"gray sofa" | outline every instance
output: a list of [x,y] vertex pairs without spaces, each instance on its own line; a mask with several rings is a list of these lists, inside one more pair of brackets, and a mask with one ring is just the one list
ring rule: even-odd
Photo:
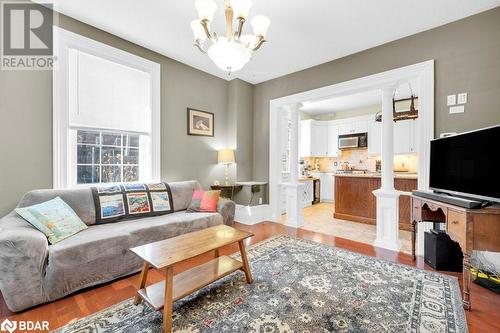
[[9,309],[17,312],[36,305],[61,298],[80,289],[106,282],[139,271],[141,266],[140,259],[127,249],[133,247],[221,224],[232,225],[234,217],[235,205],[232,201],[221,199],[218,208],[218,213],[187,213],[186,209],[189,205],[194,190],[200,188],[199,182],[193,181],[170,183],[175,212],[167,215],[95,225],[95,209],[90,189],[60,190],[38,190],[27,193],[19,202],[18,207],[25,207],[52,199],[58,196],[71,206],[89,228],[58,243],[50,245],[44,235],[16,214],[12,212],[0,220],[0,290]]

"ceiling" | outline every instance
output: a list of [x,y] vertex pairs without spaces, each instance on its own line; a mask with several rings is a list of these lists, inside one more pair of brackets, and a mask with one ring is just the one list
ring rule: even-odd
[[[313,115],[327,114],[353,110],[373,106],[380,106],[382,103],[382,94],[381,90],[373,90],[339,97],[335,97],[319,101],[309,102],[303,102],[300,111]],[[418,85],[416,80],[400,85],[397,89],[395,95],[395,99],[409,98],[413,94],[418,97]]]
[[[320,64],[466,17],[500,5],[500,0],[421,0],[417,1],[383,0],[372,1],[362,0],[254,0],[250,15],[264,14],[272,20],[267,36],[268,42],[254,56],[251,62],[245,68],[229,77],[209,60],[208,56],[201,53],[193,47],[193,38],[190,26],[190,21],[197,18],[193,0],[54,0],[56,10],[67,15],[201,70],[225,79],[239,78],[255,84]],[[212,27],[215,31],[224,32],[223,5],[223,0],[217,0],[218,8]],[[251,31],[248,23],[245,31]],[[46,2],[46,0],[34,0],[38,2]]]

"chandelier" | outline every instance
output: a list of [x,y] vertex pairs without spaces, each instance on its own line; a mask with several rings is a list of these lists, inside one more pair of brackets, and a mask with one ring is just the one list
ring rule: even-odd
[[[200,19],[191,21],[191,26],[195,40],[195,46],[203,53],[207,53],[210,59],[221,69],[228,72],[228,75],[241,69],[250,61],[253,52],[258,50],[264,44],[267,30],[270,24],[270,20],[265,16],[261,15],[257,15],[252,18],[251,23],[254,34],[242,34],[244,24],[247,19],[249,11],[252,5],[252,0],[225,0],[226,36],[219,36],[214,32],[210,32],[210,25],[213,19],[217,6],[214,0],[196,0],[195,5]],[[233,20],[235,17],[238,23],[237,30],[233,32]],[[205,51],[205,42],[207,39],[211,42]]]

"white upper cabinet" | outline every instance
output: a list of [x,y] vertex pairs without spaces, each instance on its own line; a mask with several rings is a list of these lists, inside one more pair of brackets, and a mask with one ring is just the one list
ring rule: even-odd
[[311,144],[312,156],[323,157],[328,156],[328,124],[325,122],[314,122],[311,128]]
[[330,124],[331,123],[327,121],[303,120],[300,127],[299,149],[300,157],[335,157],[339,155],[338,144],[338,126]]
[[[299,142],[300,152],[300,157],[336,157],[340,155],[340,152],[338,148],[338,136],[345,134],[365,133],[369,131],[369,121],[366,116],[349,119],[344,119],[328,121],[304,120],[301,121]],[[369,134],[368,141],[370,145],[370,136]]]
[[[416,120],[405,120],[394,122],[394,154],[409,154],[418,152],[418,119]],[[377,122],[373,119],[369,124],[368,141],[368,153],[372,155],[381,155],[382,139],[382,122]]]
[[373,120],[370,121],[368,131],[368,153],[372,155],[379,155],[381,154],[382,136],[382,126],[381,122],[376,122],[374,118]]
[[339,130],[338,126],[333,124],[329,124],[328,127],[328,156],[333,157],[335,157],[339,155],[338,142],[338,130]]
[[311,134],[312,120],[303,120],[300,124],[299,150],[299,157],[312,157],[311,136]]
[[357,120],[359,121],[355,121],[344,123],[340,125],[339,126],[338,134],[341,135],[360,133],[364,133],[368,131],[368,125],[366,120]]
[[411,136],[411,129],[413,120],[401,120],[403,121],[398,121],[394,123],[394,154],[402,154],[411,152],[410,148]]

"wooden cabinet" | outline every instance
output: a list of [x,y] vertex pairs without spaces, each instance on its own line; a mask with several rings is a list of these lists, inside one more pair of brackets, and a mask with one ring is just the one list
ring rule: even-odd
[[430,221],[446,223],[446,232],[451,238],[459,244],[464,256],[463,261],[463,305],[465,309],[471,310],[470,288],[471,280],[470,272],[471,264],[471,258],[473,250],[478,251],[485,251],[500,252],[500,205],[497,205],[479,209],[469,209],[429,199],[413,196],[411,198],[413,211],[412,218],[413,225],[412,232],[412,251],[413,259],[416,259],[415,253],[416,237],[419,222]]
[[372,224],[376,224],[376,199],[372,192],[380,187],[380,178],[362,177],[351,177],[339,176],[335,178],[335,210],[334,217],[337,218],[358,222]]
[[[335,210],[334,217],[362,223],[376,224],[376,198],[372,192],[381,187],[381,179],[376,177],[339,176],[335,178]],[[403,230],[411,230],[411,212],[412,208],[409,196],[401,196],[399,199],[399,228]],[[407,179],[395,178],[395,189],[403,191],[409,191],[417,189],[417,179]]]
[[[411,201],[409,196],[400,196],[399,201],[399,225],[400,229],[411,231]],[[405,179],[397,178],[394,180],[395,188],[401,191],[410,192],[417,189],[418,185],[416,179]]]

